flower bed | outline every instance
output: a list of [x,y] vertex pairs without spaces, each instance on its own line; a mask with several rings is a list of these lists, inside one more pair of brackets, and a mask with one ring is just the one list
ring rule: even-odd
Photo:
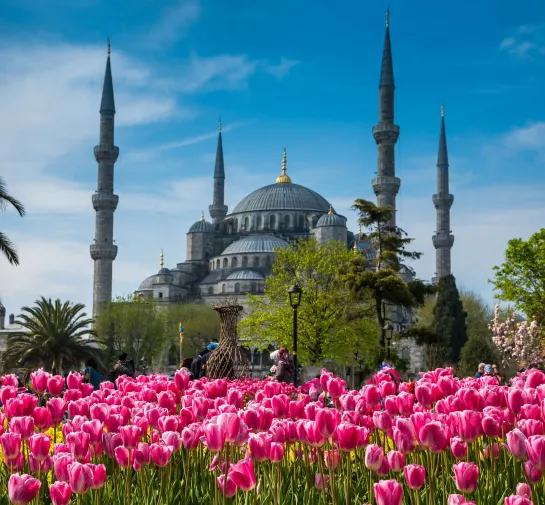
[[164,376],[142,376],[137,379],[120,378],[117,385],[102,383],[99,392],[83,382],[80,374],[70,374],[65,382],[38,369],[31,377],[36,395],[18,388],[16,376],[2,376],[0,427],[3,465],[0,471],[0,503],[34,503],[139,504],[305,504],[363,505],[437,504],[530,505],[545,504],[545,374],[535,370],[515,379],[510,387],[498,385],[494,377],[458,380],[448,368],[425,373],[417,383],[396,383],[390,374],[381,372],[360,391],[346,391],[344,381],[327,372],[296,390],[291,385],[259,380],[190,382],[187,373],[178,371],[173,382]]

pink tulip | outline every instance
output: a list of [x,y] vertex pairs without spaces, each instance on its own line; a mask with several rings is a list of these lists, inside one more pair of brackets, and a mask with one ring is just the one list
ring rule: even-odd
[[71,454],[65,453],[54,456],[54,461],[53,466],[56,479],[60,481],[69,482],[70,478],[68,470],[68,467],[75,461]]
[[382,463],[384,456],[383,449],[375,444],[371,444],[366,447],[365,456],[365,465],[368,469],[376,472],[380,467]]
[[154,463],[159,467],[165,467],[169,462],[170,458],[172,454],[172,449],[166,445],[152,444],[149,449],[150,456]]
[[326,494],[328,491],[328,476],[324,474],[324,475],[318,473],[316,474],[315,475],[315,487],[320,490],[325,492]]
[[493,438],[497,438],[501,437],[502,433],[500,422],[496,418],[489,416],[485,416],[482,420],[482,427],[485,434],[489,437]]
[[243,459],[229,467],[229,476],[233,481],[237,487],[244,491],[249,491],[256,486],[256,478],[254,470],[254,463],[252,459]]
[[462,441],[459,437],[452,437],[450,443],[450,447],[453,455],[456,459],[461,460],[466,460],[468,453],[468,447],[467,443]]
[[377,475],[383,477],[387,476],[390,472],[390,468],[387,457],[384,457],[380,466],[376,471]]
[[448,496],[447,505],[463,505],[468,502],[466,502],[466,500],[464,496],[459,494],[453,494]]
[[90,438],[88,434],[83,431],[69,433],[66,437],[66,443],[70,450],[73,456],[79,461],[84,460],[88,455],[90,442]]
[[520,496],[525,497],[529,499],[531,498],[532,492],[531,487],[526,483],[518,483],[516,487],[516,494]]
[[237,488],[235,483],[230,476],[220,475],[218,478],[218,482],[220,490],[227,498],[232,498],[236,494]]
[[392,427],[392,419],[389,413],[385,411],[375,411],[373,414],[373,422],[376,428],[384,432],[389,432]]
[[36,474],[39,473],[48,473],[53,466],[53,460],[49,455],[41,460],[36,459],[33,454],[29,454],[28,459],[29,467],[31,472]]
[[351,423],[343,422],[337,426],[335,433],[335,439],[340,449],[344,451],[352,451],[357,447],[360,440],[360,432],[357,426]]
[[140,429],[136,426],[123,426],[119,428],[119,433],[120,433],[123,444],[126,448],[131,449],[135,448],[138,444],[140,439]]
[[260,433],[250,437],[248,443],[250,451],[253,457],[256,461],[261,462],[266,461],[269,457],[271,450],[271,436],[266,433]]
[[66,380],[66,384],[68,389],[80,389],[81,386],[83,382],[83,377],[80,373],[76,372],[70,372],[67,377]]
[[482,424],[481,426],[482,413],[475,411],[465,410],[458,413],[457,422],[457,431],[460,437],[466,442],[474,442],[482,433]]
[[463,493],[470,493],[476,490],[478,485],[479,469],[473,462],[459,462],[453,466],[455,477],[456,488]]
[[161,438],[164,443],[171,448],[173,452],[177,452],[181,448],[182,444],[182,439],[178,432],[174,432],[166,432],[162,434]]
[[417,400],[423,407],[427,408],[431,407],[433,402],[432,395],[432,391],[428,384],[418,384],[415,389],[415,393]]
[[129,465],[129,451],[126,447],[121,445],[115,448],[114,453],[116,461],[122,468],[127,468]]
[[527,438],[519,429],[516,428],[508,433],[507,433],[506,437],[507,443],[509,450],[514,457],[518,459],[525,459],[528,457],[528,453],[526,444]]
[[192,450],[197,449],[202,433],[200,426],[196,425],[193,428],[193,424],[192,426],[185,427],[182,431],[182,443],[185,449]]
[[433,421],[426,424],[421,428],[419,436],[421,445],[429,449],[433,453],[440,453],[446,449],[448,442],[447,433],[448,435],[448,429],[444,424],[438,421]]
[[47,387],[47,383],[49,374],[42,369],[40,369],[31,373],[30,376],[33,388],[36,393],[41,394],[45,393]]
[[28,439],[28,444],[31,452],[34,457],[39,461],[41,461],[48,457],[51,446],[51,438],[47,435],[39,433],[32,436]]
[[402,505],[403,493],[401,484],[395,480],[382,480],[374,484],[374,491],[376,503],[378,505]]
[[405,479],[408,486],[412,489],[418,490],[423,486],[425,479],[425,468],[422,466],[414,464],[409,465],[405,466],[404,471]]
[[88,465],[75,462],[68,466],[69,483],[73,492],[77,494],[84,494],[90,489],[93,483],[93,477],[94,479],[93,470]]
[[41,484],[39,480],[29,475],[16,473],[11,475],[8,482],[8,493],[10,502],[15,505],[26,505],[34,499],[40,490]]
[[270,458],[269,456],[270,461],[274,463],[278,463],[281,462],[284,456],[285,448],[284,449],[284,444],[277,442],[273,442],[271,443],[270,452]]
[[402,471],[405,463],[405,458],[404,454],[399,451],[393,451],[387,452],[387,457],[390,469],[392,471],[397,473]]
[[57,375],[55,376],[50,376],[47,381],[47,388],[50,394],[54,397],[59,397],[62,393],[64,385],[64,377]]
[[533,503],[529,498],[520,496],[518,495],[512,495],[507,497],[506,496],[505,501],[504,500],[505,505],[533,505]]
[[18,386],[18,377],[14,374],[8,374],[10,375],[5,375],[0,378],[2,386],[11,386],[17,388]]
[[51,416],[53,426],[59,426],[63,419],[64,413],[66,409],[66,403],[64,399],[58,398],[52,398],[47,402],[47,407]]
[[528,438],[525,442],[529,460],[533,463],[535,467],[541,470],[545,470],[545,436],[541,435],[536,435]]
[[229,412],[220,414],[217,419],[217,424],[221,427],[225,434],[225,441],[232,443],[236,441],[240,433],[241,427],[241,421],[237,414]]
[[536,468],[534,464],[530,461],[526,461],[524,464],[525,475],[530,483],[538,483],[541,479],[543,474],[542,470]]
[[65,482],[57,481],[50,485],[49,491],[51,499],[53,505],[68,505],[71,499],[72,491],[70,485]]
[[21,442],[22,438],[20,434],[9,432],[0,436],[0,442],[4,455],[7,460],[13,460],[20,455],[21,447]]
[[304,425],[305,434],[307,442],[313,447],[321,447],[325,444],[326,440],[315,421],[307,421]]
[[22,439],[26,440],[33,434],[34,430],[34,421],[32,417],[28,416],[21,417],[16,417],[11,420],[10,424],[10,428],[12,432],[20,434]]
[[203,428],[205,443],[209,451],[214,452],[218,452],[222,450],[226,440],[226,434],[222,427],[217,424],[211,423],[203,425]]
[[51,415],[46,407],[37,407],[32,413],[33,418],[35,427],[42,431],[47,431],[51,427],[52,423]]
[[327,439],[331,437],[334,433],[338,423],[338,419],[337,417],[338,411],[334,409],[324,409],[317,410],[315,421],[317,429],[321,433],[323,437]]
[[514,388],[510,388],[507,397],[509,407],[514,414],[520,413],[523,404],[525,403],[524,392],[523,390]]

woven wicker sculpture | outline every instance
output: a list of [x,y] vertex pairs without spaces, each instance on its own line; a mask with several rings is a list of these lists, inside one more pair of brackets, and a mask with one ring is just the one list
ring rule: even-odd
[[237,326],[239,315],[243,308],[239,303],[236,298],[226,300],[219,304],[213,306],[214,310],[218,312],[220,317],[220,340],[219,345],[209,358],[206,368],[206,376],[212,379],[227,378],[231,379],[245,377],[250,377],[251,365],[243,348],[237,344]]

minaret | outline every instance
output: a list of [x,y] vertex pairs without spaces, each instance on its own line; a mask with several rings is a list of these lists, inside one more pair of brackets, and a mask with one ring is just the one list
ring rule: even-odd
[[112,262],[116,259],[118,247],[113,243],[113,216],[118,203],[118,196],[114,194],[114,164],[118,157],[119,149],[114,144],[114,123],[115,109],[110,57],[110,43],[108,40],[108,54],[106,66],[100,111],[100,144],[94,148],[94,153],[98,166],[98,189],[92,197],[92,202],[96,213],[95,236],[94,243],[90,247],[90,254],[94,262],[93,299],[93,316],[98,316],[104,303],[112,300]]
[[454,237],[451,233],[450,224],[450,209],[453,203],[454,196],[449,193],[449,168],[444,113],[444,105],[441,108],[441,127],[438,154],[437,169],[437,194],[434,194],[432,198],[436,211],[436,231],[432,238],[433,244],[436,250],[436,271],[432,283],[436,285],[441,277],[451,274],[451,251],[454,241]]
[[214,225],[221,223],[227,214],[228,208],[224,203],[225,183],[225,175],[222,142],[222,123],[220,118],[219,125],[219,131],[217,148],[215,164],[214,177],[213,204],[209,206],[209,212]]
[[400,179],[395,176],[395,155],[394,150],[400,131],[399,126],[394,124],[394,79],[389,27],[389,8],[386,13],[386,28],[379,88],[379,117],[378,124],[373,127],[373,135],[378,147],[378,160],[377,177],[372,180],[372,186],[377,198],[377,206],[390,206],[393,210],[392,217],[390,224],[395,227],[396,221],[396,198],[400,185]]

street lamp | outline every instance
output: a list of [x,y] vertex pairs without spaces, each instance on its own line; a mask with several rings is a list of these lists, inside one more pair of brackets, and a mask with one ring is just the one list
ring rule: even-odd
[[298,308],[300,304],[302,295],[302,290],[297,284],[293,284],[288,290],[290,304],[293,310],[293,351],[294,373],[294,386],[297,387],[297,314]]
[[387,358],[389,361],[390,357],[390,347],[393,336],[394,327],[390,324],[387,324],[384,328],[385,331],[389,331],[390,332],[389,336],[386,336],[387,342]]

